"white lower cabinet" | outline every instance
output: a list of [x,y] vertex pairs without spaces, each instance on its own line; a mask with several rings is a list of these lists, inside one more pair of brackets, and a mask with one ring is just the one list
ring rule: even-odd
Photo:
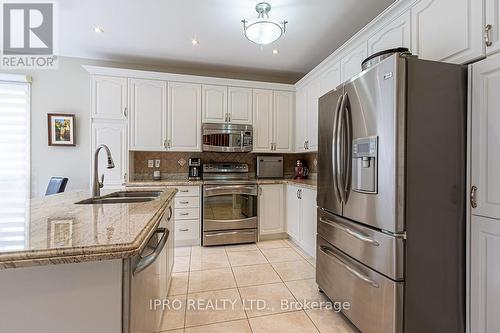
[[[107,160],[106,153],[102,151],[99,154],[99,171],[98,176],[104,175],[104,189],[115,189],[123,187],[127,180],[127,165],[128,157],[127,134],[127,124],[122,121],[106,121],[96,120],[92,122],[92,140],[91,161],[94,162],[94,153],[96,148],[101,144],[105,144],[109,147],[115,166],[113,169],[107,169]],[[92,168],[90,184],[92,184],[93,176],[93,170]]]
[[309,255],[315,257],[317,221],[316,220],[317,215],[316,208],[316,195],[317,191],[292,185],[287,185],[286,210],[286,219],[287,223],[286,228],[287,232],[290,237],[295,242]]
[[169,186],[169,188],[176,188],[178,191],[174,199],[175,207],[173,214],[175,219],[175,246],[177,247],[181,246],[200,245],[201,241],[200,237],[201,227],[201,195],[200,186]]
[[498,316],[498,311],[500,304],[500,220],[492,219],[473,215],[471,221],[471,312],[471,332],[478,333],[495,333],[500,331],[500,316]]
[[276,234],[285,232],[284,223],[284,184],[270,184],[268,185],[260,185],[259,188],[258,211],[259,225],[260,235],[272,234]]

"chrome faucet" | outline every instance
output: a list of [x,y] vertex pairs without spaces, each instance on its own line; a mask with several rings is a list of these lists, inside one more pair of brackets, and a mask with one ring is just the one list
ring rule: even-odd
[[115,166],[112,158],[110,149],[106,145],[102,144],[96,148],[94,155],[94,173],[92,189],[92,196],[95,197],[99,197],[100,195],[100,190],[104,185],[104,174],[101,175],[101,179],[99,182],[98,171],[98,157],[100,150],[104,148],[106,152],[107,156],[107,168],[110,169],[114,168]]

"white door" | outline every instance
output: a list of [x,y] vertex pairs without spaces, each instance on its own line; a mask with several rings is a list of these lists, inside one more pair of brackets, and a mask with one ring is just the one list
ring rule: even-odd
[[459,63],[465,63],[485,55],[485,49],[483,39],[483,1],[475,0],[421,0],[411,8],[412,34],[412,44],[411,51],[422,59]]
[[325,94],[334,89],[341,83],[340,66],[340,62],[339,64],[338,62],[333,65],[327,69],[325,71],[320,80],[320,97]]
[[490,25],[492,27],[488,30],[487,35],[488,40],[492,44],[486,47],[486,54],[492,54],[500,50],[500,0],[486,0],[486,25]]
[[[92,141],[91,160],[93,163],[95,148],[101,144],[105,144],[109,147],[115,166],[113,169],[107,169],[107,156],[105,152],[101,151],[99,155],[99,170],[98,174],[99,178],[104,174],[104,188],[114,189],[115,188],[119,188],[126,183],[127,174],[127,161],[128,157],[127,140],[127,126],[125,122],[101,121],[94,121],[92,124]],[[93,176],[93,168],[92,168],[90,185],[92,184]]]
[[349,52],[342,57],[341,62],[341,71],[342,83],[350,79],[361,72],[361,66],[362,62],[366,59],[367,55],[367,46],[366,41],[350,50]]
[[253,130],[254,134],[253,143],[253,152],[266,152],[271,151],[272,136],[273,132],[273,90],[253,89]]
[[475,216],[472,216],[471,223],[471,328],[471,332],[476,333],[495,333],[500,332],[500,317],[498,314],[500,307],[500,220],[493,219]]
[[401,47],[405,47],[411,50],[411,14],[409,10],[385,25],[378,31],[373,34],[368,40],[368,56],[369,56],[381,51]]
[[197,84],[173,82],[168,82],[168,112],[167,145],[169,151],[182,151],[186,152],[193,151],[201,151],[201,85]]
[[228,87],[228,115],[230,123],[241,124],[252,124],[252,88]]
[[500,219],[500,155],[499,151],[500,133],[500,52],[472,66],[472,118],[471,151],[472,155],[471,176],[471,184],[477,187],[477,207],[472,209],[472,214]]
[[127,114],[127,78],[101,76],[96,75],[91,78],[92,94],[92,103],[91,101],[92,117],[95,119],[103,119],[126,120]]
[[223,86],[211,85],[202,85],[202,101],[203,123],[223,123],[228,121],[227,104],[227,87]]
[[281,152],[293,152],[293,138],[294,96],[294,92],[282,91],[274,91],[274,117],[273,124],[274,122],[273,141],[275,145],[274,151]]
[[299,229],[301,214],[301,209],[300,192],[298,187],[291,185],[287,185],[286,188],[286,231],[289,236],[294,240],[298,242],[300,241],[299,234]]
[[306,151],[317,151],[318,143],[318,118],[319,108],[320,86],[320,80],[315,80],[308,85],[307,94],[307,128],[306,147]]
[[165,149],[164,141],[166,140],[167,112],[167,82],[155,80],[131,79],[129,81],[130,110],[129,123],[129,134],[130,150],[153,151],[160,151]]
[[315,257],[316,241],[316,229],[317,224],[316,217],[317,216],[316,209],[316,191],[309,189],[302,188],[301,191],[301,203],[302,209],[300,223],[300,243],[304,250],[311,256]]
[[306,147],[307,127],[307,86],[298,88],[296,92],[295,123],[295,152],[304,152]]
[[260,192],[258,205],[259,209],[259,218],[260,234],[262,235],[269,234],[284,233],[284,201],[283,184],[271,184],[269,185],[259,185],[259,192]]

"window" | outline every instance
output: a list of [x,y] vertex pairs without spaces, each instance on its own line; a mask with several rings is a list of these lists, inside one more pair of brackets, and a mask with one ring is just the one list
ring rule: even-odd
[[18,250],[27,247],[27,239],[26,235],[28,230],[26,222],[29,215],[30,178],[30,84],[25,82],[9,82],[0,80],[0,211],[0,251]]

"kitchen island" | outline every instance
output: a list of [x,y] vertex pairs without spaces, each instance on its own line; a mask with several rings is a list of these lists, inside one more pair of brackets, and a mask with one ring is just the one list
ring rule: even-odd
[[[32,200],[26,205],[30,208],[26,218],[23,249],[0,249],[0,332],[126,332],[128,320],[121,320],[125,316],[130,316],[130,290],[134,289],[130,279],[131,263],[151,245],[151,241],[166,220],[170,221],[172,205],[176,189],[160,189],[157,197],[145,202],[101,204],[75,204],[80,201],[92,197],[89,191],[69,192]],[[161,261],[154,270],[166,272],[167,260],[174,261],[162,252]],[[169,283],[163,283],[160,293],[153,296],[166,296]],[[167,230],[164,237],[169,235]]]

